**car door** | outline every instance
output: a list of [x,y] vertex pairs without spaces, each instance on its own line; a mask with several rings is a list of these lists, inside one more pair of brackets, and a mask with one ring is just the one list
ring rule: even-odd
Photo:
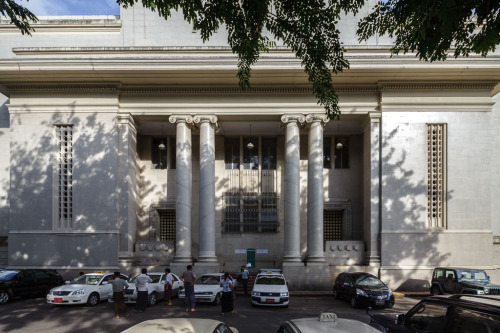
[[14,279],[16,279],[15,286],[13,286],[14,291],[14,295],[29,297],[37,296],[36,280],[32,270],[24,270],[19,273]]
[[404,321],[404,326],[408,332],[417,333],[429,332],[438,333],[443,333],[447,332],[447,325],[452,315],[453,305],[436,302],[422,302],[418,307],[414,308],[410,314],[408,314]]
[[178,295],[179,290],[183,285],[183,284],[180,280],[176,275],[172,274],[173,285],[172,286],[172,294],[174,295]]
[[345,293],[343,284],[345,279],[345,274],[342,273],[337,277],[336,282],[335,288],[337,291],[337,293],[339,297],[343,297]]
[[446,269],[445,272],[443,285],[446,293],[454,294],[455,293],[460,293],[459,289],[458,291],[457,289],[458,285],[458,281],[456,272],[453,270]]
[[[103,300],[111,298],[113,293],[112,289],[112,285],[110,283],[109,285],[109,280],[115,275],[113,274],[107,274],[101,281],[98,286],[99,290],[98,291],[100,295],[100,299]],[[104,282],[108,282],[108,283],[104,284]]]

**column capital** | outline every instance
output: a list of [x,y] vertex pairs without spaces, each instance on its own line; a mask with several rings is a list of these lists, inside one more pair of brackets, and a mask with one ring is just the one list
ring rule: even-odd
[[194,122],[195,124],[208,123],[214,126],[215,130],[218,132],[220,128],[219,129],[218,121],[218,117],[215,115],[201,115],[199,116],[194,116]]
[[185,123],[185,124],[193,126],[194,122],[193,116],[189,115],[173,115],[169,117],[170,124],[171,123],[176,124],[181,123]]
[[136,132],[137,130],[135,121],[132,115],[128,113],[124,113],[126,114],[117,114],[117,117],[118,125],[128,125],[130,129]]
[[281,121],[286,124],[287,123],[296,122],[300,124],[303,124],[305,121],[305,116],[300,114],[294,114],[290,115],[284,115],[281,117]]
[[323,114],[309,114],[305,117],[305,121],[309,124],[316,123],[320,122],[322,126],[325,126],[328,121],[330,120],[326,114],[322,113]]
[[378,111],[373,111],[375,112],[368,112],[367,115],[364,120],[363,125],[364,128],[374,125],[379,125],[381,121],[382,117],[382,112]]

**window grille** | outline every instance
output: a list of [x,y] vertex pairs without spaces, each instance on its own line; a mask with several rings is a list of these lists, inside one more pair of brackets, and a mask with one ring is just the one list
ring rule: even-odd
[[171,241],[176,242],[176,217],[175,210],[159,210],[158,212],[160,224],[160,241]]
[[343,239],[343,216],[344,210],[324,210],[324,241],[339,241]]
[[57,159],[57,176],[58,189],[57,192],[57,216],[56,227],[61,228],[71,228],[72,226],[73,214],[72,199],[72,187],[73,155],[72,147],[73,133],[73,129],[72,125],[56,125],[56,133],[58,150]]
[[446,198],[447,186],[446,181],[447,163],[446,158],[447,142],[447,129],[446,124],[427,124],[427,187],[428,191],[427,196],[428,200],[427,204],[428,226],[433,227],[446,228]]
[[277,210],[277,193],[261,193],[251,192],[247,193],[233,192],[226,192],[224,195],[224,232],[229,233],[238,233],[243,232],[247,233],[270,232],[277,232],[278,223]]

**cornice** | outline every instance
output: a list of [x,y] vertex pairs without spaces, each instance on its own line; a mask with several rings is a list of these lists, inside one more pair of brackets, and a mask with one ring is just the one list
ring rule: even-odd
[[468,90],[472,89],[479,90],[491,90],[495,87],[498,82],[492,81],[473,81],[471,82],[461,83],[447,82],[413,82],[409,83],[407,82],[382,82],[378,84],[380,91],[403,90]]
[[39,83],[41,84],[17,85],[7,85],[7,89],[11,92],[77,92],[82,92],[86,93],[97,92],[104,92],[115,93],[118,91],[119,83],[114,83],[104,84],[100,83],[92,84],[94,83],[82,84],[68,84],[66,83],[46,85]]

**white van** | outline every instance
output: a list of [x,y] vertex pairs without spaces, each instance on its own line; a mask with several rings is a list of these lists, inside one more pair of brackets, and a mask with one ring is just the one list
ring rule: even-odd
[[282,306],[287,307],[289,303],[289,295],[288,286],[285,278],[281,271],[277,269],[261,269],[256,277],[251,295],[251,302],[253,306],[257,305],[274,306]]

